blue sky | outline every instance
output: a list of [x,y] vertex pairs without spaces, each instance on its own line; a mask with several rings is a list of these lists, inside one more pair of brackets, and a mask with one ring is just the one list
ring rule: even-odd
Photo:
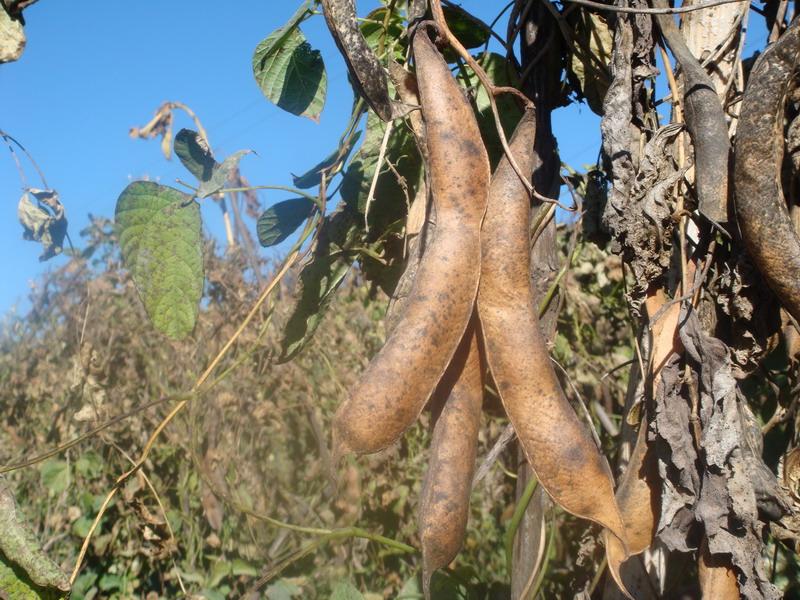
[[[176,177],[192,180],[176,160],[166,162],[156,142],[130,139],[129,128],[146,124],[162,101],[183,101],[197,113],[207,130],[215,153],[219,158],[244,147],[258,152],[242,159],[242,171],[253,184],[291,185],[291,174],[305,171],[334,148],[350,113],[351,96],[345,67],[320,16],[306,21],[302,28],[312,45],[323,53],[328,77],[327,101],[319,124],[284,112],[265,100],[252,77],[251,57],[256,45],[295,11],[300,1],[276,2],[245,0],[222,4],[205,0],[139,0],[131,2],[44,0],[26,10],[28,46],[19,62],[0,65],[0,128],[16,137],[38,161],[51,187],[57,189],[66,208],[74,244],[82,246],[78,232],[86,225],[88,213],[112,217],[117,196],[130,181],[147,176],[172,186]],[[22,187],[14,164],[4,147],[0,149],[0,191],[4,200],[0,221],[0,313],[27,310],[26,295],[37,275],[67,260],[62,256],[39,264],[39,245],[23,241],[15,213]],[[595,161],[599,145],[599,119],[586,106],[574,106],[556,112],[554,122],[563,160],[576,166]],[[506,2],[465,1],[462,6],[489,22]],[[219,236],[222,230],[219,209],[213,203],[202,208],[207,233]],[[260,195],[264,207],[287,197],[283,192],[265,192]],[[358,1],[359,13],[364,15],[379,3]],[[30,186],[39,186],[34,169],[25,166]],[[193,125],[181,114],[173,131]]]

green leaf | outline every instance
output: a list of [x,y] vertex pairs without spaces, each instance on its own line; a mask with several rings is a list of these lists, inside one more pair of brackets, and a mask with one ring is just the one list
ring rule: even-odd
[[42,551],[34,534],[18,513],[16,503],[11,491],[4,481],[0,480],[0,594],[4,593],[6,598],[60,598],[71,588],[65,573]]
[[[379,56],[390,46],[393,50],[393,58],[402,63],[405,59],[408,42],[405,32],[404,22],[398,11],[392,11],[385,29],[384,24],[386,18],[387,8],[383,7],[370,12],[360,26],[361,32],[370,48]],[[380,46],[383,41],[383,48]]]
[[288,362],[301,351],[312,337],[331,302],[334,295],[353,263],[356,255],[349,251],[360,239],[362,218],[348,207],[340,205],[335,212],[325,218],[317,242],[309,261],[300,272],[298,297],[290,317],[285,327],[282,342],[282,353],[278,362]]
[[338,582],[333,589],[329,600],[364,600],[364,597],[358,589],[350,582]]
[[280,579],[265,589],[265,595],[268,600],[290,600],[300,595],[302,590],[295,584],[285,579]]
[[70,475],[68,462],[61,460],[54,459],[44,462],[40,467],[40,473],[42,485],[47,488],[52,495],[57,495],[66,490],[69,484]]
[[258,576],[258,569],[252,565],[239,558],[234,558],[231,564],[231,574],[234,576],[243,576],[254,577]]
[[214,168],[217,164],[209,147],[206,140],[197,132],[187,129],[181,129],[175,137],[174,144],[174,151],[185,167],[200,181],[208,181],[211,177]]
[[463,9],[457,6],[445,6],[443,9],[444,16],[450,30],[466,49],[476,48],[485,45],[488,40],[490,35],[490,31],[487,26]]
[[[477,89],[475,100],[479,127],[487,149],[492,167],[496,165],[503,153],[491,108],[489,97],[485,88],[467,65],[459,74],[458,78],[465,87]],[[505,57],[495,53],[484,53],[477,59],[495,86],[502,86],[519,87],[519,82],[517,76],[510,67]],[[507,137],[510,138],[523,112],[515,99],[506,93],[496,98],[496,103],[502,124]]]
[[132,183],[121,193],[116,206],[116,228],[124,264],[130,272],[149,317],[156,328],[172,339],[180,339],[189,334],[195,325],[204,284],[200,209],[190,196],[172,188],[151,182],[140,181]]
[[230,175],[237,166],[243,156],[252,152],[251,150],[239,150],[225,159],[222,164],[216,163],[212,168],[211,176],[206,180],[202,180],[198,188],[197,194],[199,198],[204,198],[214,194],[223,189]]
[[361,133],[359,130],[350,135],[343,145],[335,150],[319,163],[303,174],[298,176],[293,176],[293,182],[295,186],[300,189],[307,189],[319,185],[321,182],[323,171],[328,171],[330,177],[340,170],[341,166],[347,159],[360,137]]
[[101,590],[106,592],[114,590],[122,591],[125,586],[125,583],[123,579],[120,575],[109,573],[104,573],[101,577],[98,583],[98,586]]
[[[23,228],[23,239],[38,242],[43,246],[43,253],[39,256],[39,261],[45,261],[62,252],[63,244],[67,231],[67,221],[64,208],[60,201],[57,193],[53,190],[43,190],[31,188],[21,196],[18,206],[18,218]],[[36,199],[36,204],[32,201],[30,195]]]
[[[403,124],[397,121],[390,134],[386,149],[385,158],[376,186],[372,204],[369,209],[370,229],[381,233],[392,223],[404,217],[407,211],[407,198],[395,172],[390,169],[386,161],[390,162],[411,191],[419,180],[422,164],[413,136]],[[387,124],[371,111],[368,114],[364,141],[343,175],[341,194],[343,201],[359,213],[364,213],[369,192],[378,162],[381,147]]]
[[308,9],[301,7],[303,14],[298,17],[299,12],[285,25],[272,33],[257,46],[252,61],[254,76],[263,94],[271,101],[281,108],[293,114],[307,117],[317,122],[325,101],[327,85],[327,78],[324,63],[320,53],[312,48],[298,26]]
[[257,221],[257,235],[262,246],[267,247],[278,244],[283,241],[297,229],[308,217],[311,210],[315,203],[309,199],[302,197],[279,202],[264,211]]

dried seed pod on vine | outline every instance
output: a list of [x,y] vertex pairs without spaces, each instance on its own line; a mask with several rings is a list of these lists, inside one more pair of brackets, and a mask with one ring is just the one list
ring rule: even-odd
[[436,235],[427,248],[418,270],[413,289],[393,333],[362,375],[349,397],[337,412],[334,423],[334,449],[338,456],[349,451],[361,454],[379,451],[395,441],[416,419],[444,373],[466,329],[472,312],[480,274],[480,225],[486,208],[490,175],[489,163],[472,107],[428,34],[428,27],[422,26],[414,33],[413,46],[422,112],[426,127],[429,181],[436,214]]
[[[580,421],[564,395],[551,363],[541,332],[530,280],[529,240],[530,196],[507,159],[503,157],[493,177],[489,204],[482,230],[482,273],[478,296],[478,306],[487,360],[500,396],[527,458],[541,483],[554,500],[570,513],[600,523],[625,543],[625,529],[614,497],[613,480],[607,461],[599,451],[585,425]],[[523,172],[532,172],[534,157],[535,117],[532,111],[528,111],[518,126],[511,143],[512,153]]]
[[463,544],[469,513],[469,502],[475,465],[483,396],[483,371],[476,328],[477,318],[473,319],[439,387],[439,392],[448,396],[434,427],[429,459],[429,467],[424,480],[420,500],[419,528],[423,560],[423,587],[426,597],[430,597],[430,580],[434,571],[444,567],[453,560]]
[[800,238],[795,230],[787,210],[780,177],[784,151],[783,130],[784,103],[800,57],[800,19],[796,18],[776,43],[765,50],[754,65],[744,94],[735,144],[734,172],[736,213],[741,233],[750,255],[766,281],[786,309],[796,320],[800,320]]

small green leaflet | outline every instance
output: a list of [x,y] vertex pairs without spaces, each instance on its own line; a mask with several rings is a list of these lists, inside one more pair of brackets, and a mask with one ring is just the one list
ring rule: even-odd
[[364,596],[361,593],[352,583],[343,581],[336,584],[333,589],[330,600],[364,600]]
[[257,222],[257,235],[262,246],[267,247],[281,243],[299,227],[309,216],[311,210],[315,203],[307,198],[296,198],[276,203],[262,213]]
[[187,129],[181,129],[175,137],[174,144],[174,151],[185,167],[200,181],[206,181],[210,179],[212,174],[213,169],[217,163],[205,140],[198,132]]
[[317,122],[324,104],[327,88],[327,77],[323,60],[319,51],[313,49],[299,29],[299,25],[308,13],[310,3],[306,2],[285,25],[272,33],[257,46],[252,61],[254,76],[261,90],[267,98],[281,108],[293,114],[307,117]]
[[173,188],[146,181],[138,181],[127,186],[118,199],[116,209],[116,228],[124,264],[130,272],[148,315],[156,329],[173,339],[183,338],[193,330],[197,316],[204,283],[200,209],[189,195]]
[[[405,31],[404,21],[398,11],[392,11],[384,29],[387,9],[383,7],[371,11],[360,25],[361,32],[370,48],[379,56],[389,45],[393,45],[393,58],[400,62],[404,61],[408,44],[408,38],[404,35]],[[383,48],[380,47],[383,41]]]
[[197,194],[199,198],[204,198],[214,194],[223,189],[228,178],[236,167],[243,156],[252,152],[249,150],[239,150],[225,159],[222,163],[218,163],[213,167],[211,177],[207,180],[202,180],[198,188]]
[[243,156],[253,151],[250,150],[240,150],[226,158],[221,164],[216,161],[204,138],[197,132],[187,129],[183,129],[175,136],[174,150],[184,166],[201,182],[196,193],[199,198],[205,198],[222,190],[228,178]]

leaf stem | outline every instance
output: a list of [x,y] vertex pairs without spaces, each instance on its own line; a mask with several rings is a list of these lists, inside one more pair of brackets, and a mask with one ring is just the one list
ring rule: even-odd
[[510,574],[512,571],[513,545],[516,534],[522,519],[538,483],[538,479],[533,477],[527,484],[516,506],[507,531],[505,535],[504,544],[505,548],[507,569]]

